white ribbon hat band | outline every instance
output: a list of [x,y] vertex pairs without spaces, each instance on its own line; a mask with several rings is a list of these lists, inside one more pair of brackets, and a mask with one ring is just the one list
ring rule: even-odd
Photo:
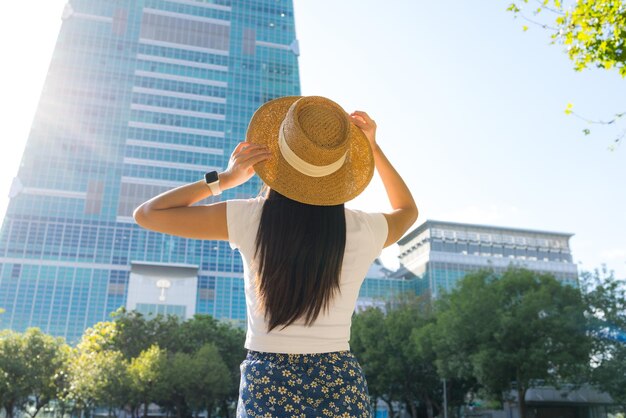
[[313,165],[300,158],[288,145],[284,137],[282,124],[279,130],[279,148],[282,155],[289,165],[301,173],[311,177],[321,177],[329,175],[340,169],[344,163],[347,155],[347,151],[336,161],[328,165],[322,166]]

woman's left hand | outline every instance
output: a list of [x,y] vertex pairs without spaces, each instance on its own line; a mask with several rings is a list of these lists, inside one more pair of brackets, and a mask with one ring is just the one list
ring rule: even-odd
[[266,146],[247,142],[240,142],[231,154],[227,169],[219,175],[220,179],[220,185],[223,190],[239,186],[249,180],[254,174],[254,165],[271,157],[272,153]]

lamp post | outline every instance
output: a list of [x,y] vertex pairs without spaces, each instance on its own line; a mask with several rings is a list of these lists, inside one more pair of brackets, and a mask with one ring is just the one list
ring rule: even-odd
[[443,404],[444,414],[444,418],[448,418],[447,396],[447,383],[445,377],[443,380]]
[[165,279],[159,279],[156,284],[157,287],[161,289],[161,293],[159,297],[160,302],[161,301],[165,301],[165,289],[170,287],[171,286],[171,282],[169,280]]

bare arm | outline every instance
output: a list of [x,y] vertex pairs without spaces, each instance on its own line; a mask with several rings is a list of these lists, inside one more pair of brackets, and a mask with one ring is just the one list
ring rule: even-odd
[[401,238],[417,219],[419,212],[411,193],[404,181],[389,161],[376,141],[376,124],[365,112],[359,111],[355,111],[350,115],[353,122],[363,131],[370,141],[372,147],[376,169],[380,176],[384,186],[393,211],[384,214],[387,220],[388,226],[388,236],[386,241],[384,247],[390,246]]
[[[145,202],[134,210],[133,216],[138,225],[153,231],[194,239],[221,240],[228,240],[228,235],[226,215],[226,201],[205,205],[191,206],[195,203],[212,195],[204,180],[199,180],[165,192]],[[253,165],[270,157],[270,152],[263,146],[242,142],[236,147],[231,156],[226,171],[219,173],[220,187],[224,190],[235,187],[249,180],[254,174]]]

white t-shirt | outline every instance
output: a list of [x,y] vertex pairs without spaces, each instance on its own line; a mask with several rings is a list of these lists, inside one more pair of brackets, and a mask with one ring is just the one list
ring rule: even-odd
[[258,266],[253,258],[255,248],[254,243],[265,198],[258,197],[250,199],[227,200],[227,222],[230,246],[234,249],[239,249],[244,264],[244,279],[247,313],[247,328],[245,348],[262,352],[307,354],[349,350],[351,318],[354,310],[360,287],[371,264],[380,254],[388,234],[388,227],[386,219],[382,213],[369,213],[345,208],[346,222],[346,245],[340,279],[340,293],[336,292],[330,302],[328,311],[321,310],[319,315],[311,326],[304,326],[304,319],[299,319],[283,329],[279,326],[268,333],[265,318],[258,308],[258,301],[254,281]]

